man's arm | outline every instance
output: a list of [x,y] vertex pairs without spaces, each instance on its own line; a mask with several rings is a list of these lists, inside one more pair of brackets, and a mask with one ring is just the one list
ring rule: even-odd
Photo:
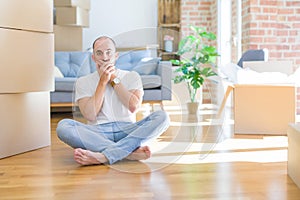
[[[114,89],[117,95],[124,106],[132,113],[133,113],[141,106],[142,100],[143,91],[137,89],[127,90],[123,84],[121,83],[114,85]],[[111,77],[111,82],[117,76],[113,75]]]
[[128,110],[132,113],[133,113],[141,106],[142,100],[142,92],[139,90],[129,90],[129,91],[120,83],[114,87],[114,91],[115,90],[123,105],[128,108]]
[[93,96],[89,97],[85,97],[81,99],[78,100],[78,104],[81,112],[84,117],[88,120],[91,121],[95,121],[97,116],[100,111],[102,107],[104,96],[105,88],[106,84],[100,81],[99,82],[95,92]]

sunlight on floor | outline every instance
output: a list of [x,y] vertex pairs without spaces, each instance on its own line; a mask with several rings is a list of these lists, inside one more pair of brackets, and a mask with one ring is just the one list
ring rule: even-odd
[[[222,119],[214,119],[217,112],[217,106],[207,104],[203,104],[198,113],[194,118],[189,117],[184,106],[165,106],[165,110],[169,113],[171,120],[170,129],[181,127],[178,132],[172,134],[173,139],[167,135],[162,137],[162,141],[154,141],[150,144],[153,153],[152,157],[144,162],[150,164],[156,164],[158,163],[173,164],[171,163],[182,164],[213,163],[224,162],[256,162],[260,163],[279,162],[287,162],[287,149],[288,143],[287,136],[264,136],[254,137],[250,135],[240,138],[235,136],[232,129],[227,130],[223,127],[232,127],[234,124],[234,120],[228,115]],[[300,116],[297,116],[297,120],[299,120]],[[164,139],[164,137],[168,138],[170,140]],[[208,139],[204,137],[211,137]]]
[[173,121],[169,124],[172,126],[206,126],[215,125],[219,125],[223,123],[224,123],[228,124],[233,125],[234,121],[231,119],[226,119],[226,121],[224,121],[217,119],[208,119],[208,120],[197,122],[175,122]]
[[[227,139],[217,144],[209,143],[199,143],[177,142],[159,142],[152,144],[153,156],[145,162],[150,163],[163,162],[163,163],[172,161],[178,164],[212,163],[223,162],[258,162],[262,163],[273,162],[283,162],[287,161],[287,137],[283,136],[273,136],[269,137],[265,137],[261,139]],[[184,152],[178,151],[185,148]]]

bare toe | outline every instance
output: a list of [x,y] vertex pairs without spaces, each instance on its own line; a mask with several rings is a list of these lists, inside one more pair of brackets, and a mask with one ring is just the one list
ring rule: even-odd
[[150,158],[151,154],[150,148],[147,146],[143,146],[145,147],[140,147],[134,151],[128,156],[127,155],[127,159],[132,160],[144,160]]
[[89,151],[90,150],[86,150],[79,148],[78,148],[74,150],[74,158],[76,162],[82,165],[89,165],[102,164],[101,160],[101,157],[103,157],[103,155],[101,153]]

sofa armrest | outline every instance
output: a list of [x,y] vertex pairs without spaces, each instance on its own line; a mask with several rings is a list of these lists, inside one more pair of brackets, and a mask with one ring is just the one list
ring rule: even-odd
[[172,63],[169,61],[160,61],[158,64],[157,73],[161,78],[162,88],[161,86],[162,94],[162,100],[171,100],[172,92]]

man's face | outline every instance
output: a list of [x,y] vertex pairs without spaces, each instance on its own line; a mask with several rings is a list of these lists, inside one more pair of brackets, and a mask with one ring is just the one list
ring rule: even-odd
[[99,68],[107,64],[111,64],[114,65],[118,55],[115,48],[114,44],[110,39],[106,38],[98,40],[96,43],[95,43],[92,57],[93,59],[96,63]]

